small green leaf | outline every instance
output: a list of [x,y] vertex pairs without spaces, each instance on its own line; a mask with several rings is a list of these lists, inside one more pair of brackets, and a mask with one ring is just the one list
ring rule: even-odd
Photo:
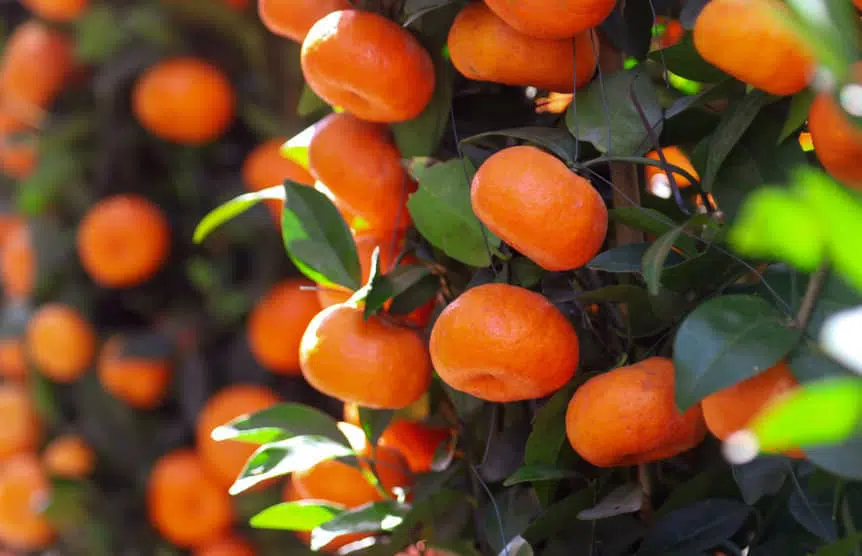
[[580,474],[571,469],[564,469],[548,464],[525,464],[517,470],[503,482],[503,486],[507,487],[526,482],[536,482],[557,480],[578,477]]
[[809,460],[817,466],[837,476],[856,481],[862,481],[862,466],[858,465],[862,458],[862,435],[855,435],[840,444],[814,446],[806,448],[805,453]]
[[406,315],[423,306],[430,301],[435,298],[440,288],[440,279],[436,275],[428,274],[414,284],[395,296],[392,301],[388,312],[393,315]]
[[284,189],[280,184],[260,191],[242,194],[221,205],[207,214],[196,226],[193,236],[194,243],[200,243],[216,228],[246,211],[259,202],[265,200],[282,200],[286,197]]
[[309,168],[309,160],[308,151],[311,139],[314,135],[316,128],[316,124],[313,124],[288,140],[281,146],[279,151],[282,157],[292,161],[307,169]]
[[703,500],[685,508],[669,513],[652,526],[636,554],[640,556],[661,556],[669,554],[698,554],[719,544],[736,534],[747,520],[753,510],[740,501],[718,498]]
[[344,512],[343,508],[323,502],[315,501],[299,501],[295,502],[284,502],[270,507],[260,512],[251,518],[250,524],[253,528],[298,531],[310,531]]
[[392,530],[400,524],[409,511],[409,506],[395,501],[384,501],[371,503],[346,511],[312,530],[312,536],[310,545],[312,550],[317,550],[325,546],[336,537],[348,533],[371,533]]
[[371,288],[366,299],[366,311],[375,311],[384,306],[387,301],[405,292],[431,274],[429,268],[419,265],[399,265],[387,274],[379,276],[377,280],[371,281]]
[[360,424],[370,445],[376,446],[378,440],[391,421],[395,412],[392,410],[376,410],[360,406],[358,407]]
[[573,158],[577,150],[577,141],[568,131],[559,128],[545,127],[522,127],[491,131],[485,132],[463,139],[462,144],[474,143],[492,137],[507,137],[525,141],[546,150],[571,166],[577,161]]
[[807,88],[792,97],[790,103],[788,114],[783,127],[779,135],[777,143],[781,143],[797,131],[804,123],[808,117],[810,107],[815,96],[815,92],[813,88]]
[[745,503],[752,506],[758,502],[763,496],[776,494],[783,485],[791,468],[785,456],[765,454],[746,464],[732,466],[733,475]]
[[512,277],[512,281],[516,284],[529,289],[539,284],[544,273],[543,269],[533,261],[525,257],[516,257],[509,263],[509,267]]
[[349,443],[338,427],[334,418],[312,407],[296,403],[282,403],[257,412],[238,417],[226,424],[216,427],[211,433],[211,437],[216,441],[233,440],[256,444],[264,444],[303,435],[323,436],[349,447]]
[[577,519],[582,520],[594,520],[607,518],[630,513],[634,513],[640,510],[642,506],[644,498],[644,493],[642,487],[636,483],[626,483],[617,487],[601,500],[595,506],[578,512]]
[[[637,243],[635,244],[629,244],[609,249],[599,254],[593,259],[587,263],[587,267],[593,270],[601,270],[606,272],[619,273],[640,273],[642,269],[642,263],[644,255],[653,243]],[[682,258],[674,253],[670,253],[667,260],[677,263],[682,262]]]
[[299,117],[304,118],[315,114],[319,112],[327,111],[331,109],[329,105],[322,99],[305,83],[297,104],[296,112]]
[[674,228],[667,232],[657,239],[646,251],[643,256],[642,263],[642,272],[650,294],[657,295],[661,287],[661,281],[662,271],[673,247],[678,238],[685,228],[685,225]]

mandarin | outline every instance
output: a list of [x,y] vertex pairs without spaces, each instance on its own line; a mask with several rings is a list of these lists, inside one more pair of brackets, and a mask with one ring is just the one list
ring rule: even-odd
[[288,375],[300,375],[299,350],[302,336],[309,323],[321,309],[317,293],[309,288],[315,287],[311,281],[299,278],[291,278],[282,281],[272,287],[253,309],[249,317],[247,335],[251,352],[261,366],[274,373]]
[[[675,166],[687,172],[694,178],[699,179],[699,175],[686,154],[678,146],[663,147],[661,152],[668,165]],[[644,165],[644,171],[648,189],[652,192],[663,191],[670,188],[670,182],[669,175],[666,171],[659,167],[650,165]],[[692,186],[692,182],[682,174],[672,171],[674,180],[678,188],[684,188]],[[646,154],[646,158],[658,161],[662,161],[657,151],[652,151]]]
[[228,78],[220,69],[201,59],[190,57],[178,57],[163,61],[146,70],[133,87],[133,109],[140,124],[153,135],[172,142],[191,145],[198,145],[208,143],[220,137],[229,127],[233,119],[236,101],[232,86]]
[[464,7],[456,17],[449,31],[447,42],[452,63],[461,74],[470,79],[519,86],[532,86],[557,92],[568,93],[589,81],[597,68],[597,59],[593,48],[591,31],[580,33],[573,39],[537,39],[523,34],[508,25],[488,8],[483,2],[471,2]]
[[43,19],[56,22],[65,23],[71,22],[77,19],[86,11],[89,6],[89,0],[21,0],[21,3],[35,15]]
[[134,194],[117,194],[100,201],[91,207],[80,223],[77,234],[77,251],[84,269],[97,284],[110,288],[122,288],[136,286],[147,280],[157,272],[167,258],[170,248],[170,228],[165,215],[159,207],[145,198]]
[[0,542],[8,548],[27,552],[45,549],[55,540],[56,532],[40,509],[50,496],[50,484],[42,466],[35,454],[19,454],[0,463]]
[[80,435],[66,434],[55,438],[46,446],[42,455],[43,463],[46,469],[50,474],[61,477],[82,479],[88,477],[92,472],[95,466],[95,454],[89,444]]
[[27,352],[36,369],[49,378],[58,382],[72,382],[81,377],[90,365],[95,354],[97,338],[92,327],[75,308],[57,303],[49,303],[42,306],[31,318],[27,325],[25,336],[25,341]]
[[379,446],[395,449],[404,456],[411,470],[415,473],[426,473],[432,471],[436,455],[441,446],[451,438],[451,431],[444,427],[432,426],[418,421],[396,418],[384,430],[379,440]]
[[0,168],[7,175],[16,179],[23,179],[30,175],[36,166],[38,155],[34,140],[30,138],[23,139],[17,136],[30,130],[30,126],[21,119],[12,114],[10,110],[0,110]]
[[544,0],[485,0],[484,4],[508,25],[523,34],[534,38],[553,39],[567,39],[596,26],[606,19],[614,9],[617,0],[559,0],[552,2]]
[[0,383],[0,414],[3,420],[3,425],[0,429],[0,462],[16,454],[36,451],[42,439],[42,424],[29,392],[25,386],[11,382]]
[[126,356],[124,352],[128,339],[122,335],[114,335],[104,343],[99,357],[97,370],[100,383],[107,392],[131,406],[138,409],[152,409],[160,404],[171,381],[172,371],[169,361],[159,358],[150,358],[138,356]]
[[193,551],[192,556],[255,556],[256,552],[254,546],[248,541],[243,538],[236,535],[229,535],[216,541],[200,546]]
[[28,368],[25,349],[23,342],[20,337],[5,337],[0,340],[0,377],[10,380],[19,380],[27,377]]
[[71,71],[73,64],[73,41],[64,34],[36,20],[31,20],[17,26],[5,43],[0,65],[0,106],[4,110],[11,110],[15,113],[28,113],[35,116],[38,110],[48,107],[63,87]]
[[484,162],[473,177],[471,188],[471,202],[476,215],[492,232],[547,270],[562,271],[580,267],[597,255],[604,241],[608,226],[608,213],[604,201],[588,180],[573,173],[557,158],[533,146],[515,146],[498,151]]
[[312,25],[325,16],[335,11],[347,9],[352,6],[348,0],[258,0],[258,10],[261,21],[274,34],[302,43]]
[[0,280],[7,296],[11,298],[26,298],[32,294],[36,283],[36,255],[33,248],[31,229],[25,222],[21,221],[16,227],[11,230],[0,248]]
[[712,0],[704,6],[696,20],[693,34],[694,44],[698,52],[705,60],[743,82],[774,95],[793,95],[807,86],[815,71],[815,60],[807,45],[779,20],[771,10],[788,8],[778,0]]
[[674,370],[672,360],[662,357],[651,357],[634,364],[617,368],[589,379],[573,395],[566,412],[566,430],[568,439],[574,450],[590,463],[598,467],[629,466],[668,458],[693,448],[703,440],[706,430],[700,404],[696,404],[683,413],[678,410],[674,397]]
[[319,96],[333,106],[338,106],[364,120],[389,123],[409,120],[419,115],[430,102],[435,86],[435,70],[430,56],[411,33],[396,23],[378,14],[350,9],[334,11],[319,20],[310,28],[302,45],[301,64],[306,83]]
[[[280,151],[281,147],[287,140],[286,138],[274,138],[263,142],[251,150],[244,161],[241,172],[244,184],[248,191],[255,192],[282,184],[287,179],[310,186],[314,185],[315,180],[307,170],[297,163],[281,155]],[[279,223],[283,202],[274,200],[266,200],[266,204],[276,221]]]

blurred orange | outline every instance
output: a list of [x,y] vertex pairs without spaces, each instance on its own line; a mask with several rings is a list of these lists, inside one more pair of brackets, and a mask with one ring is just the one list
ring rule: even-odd
[[58,382],[71,382],[81,377],[91,364],[96,350],[96,336],[92,327],[77,310],[69,306],[57,303],[50,303],[42,306],[31,318],[27,326],[25,338],[27,351],[36,368],[44,375]]
[[81,479],[90,475],[95,465],[95,455],[91,447],[82,437],[77,435],[68,434],[54,438],[45,448],[42,456],[44,465],[48,472],[56,476]]
[[27,552],[45,549],[52,543],[55,537],[55,532],[49,521],[41,514],[41,509],[50,496],[50,484],[40,462],[34,454],[19,454],[0,463],[0,542],[7,547],[19,551]]
[[98,360],[98,373],[100,382],[107,392],[133,407],[141,409],[151,409],[159,405],[169,385],[172,373],[169,361],[160,359],[139,357],[127,357],[122,354],[126,339],[121,335],[114,335],[104,343]]
[[38,448],[42,438],[42,424],[27,388],[23,385],[11,382],[2,382],[0,386],[0,414],[3,420],[0,429],[0,461],[20,453],[33,452]]

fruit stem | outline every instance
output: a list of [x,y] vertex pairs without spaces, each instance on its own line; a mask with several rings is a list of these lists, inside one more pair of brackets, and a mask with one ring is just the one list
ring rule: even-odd
[[805,329],[816,305],[817,300],[828,275],[828,265],[825,261],[814,273],[809,280],[806,291],[802,300],[796,317],[793,322],[794,327],[800,329]]

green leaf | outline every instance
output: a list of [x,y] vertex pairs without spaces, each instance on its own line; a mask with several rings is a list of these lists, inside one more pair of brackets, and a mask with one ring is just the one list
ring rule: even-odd
[[862,532],[855,532],[844,538],[820,547],[814,554],[814,556],[846,556],[854,553],[862,542]]
[[660,64],[664,63],[668,70],[679,76],[692,80],[705,83],[716,83],[727,78],[727,74],[712,65],[701,57],[694,45],[692,33],[687,33],[678,43],[663,49],[654,51],[649,54],[649,58]]
[[768,369],[789,352],[799,338],[800,331],[787,326],[787,318],[766,301],[758,297],[743,295],[725,295],[705,302],[686,317],[678,331],[674,343],[675,388],[677,406],[683,411],[715,391],[719,391]]
[[685,228],[685,225],[681,225],[667,232],[657,239],[646,251],[643,256],[642,263],[642,272],[650,294],[657,295],[661,287],[661,281],[662,271],[669,255],[675,243]]
[[820,468],[840,477],[856,481],[862,481],[862,466],[858,465],[862,458],[862,436],[854,435],[842,443],[835,445],[826,445],[806,448],[805,452],[809,460]]
[[289,257],[302,274],[321,286],[339,285],[355,291],[361,287],[361,268],[355,242],[345,221],[330,199],[320,192],[307,186],[291,182],[286,182],[281,226],[284,245]]
[[512,486],[500,492],[480,509],[482,516],[483,533],[494,553],[498,553],[503,549],[510,539],[523,534],[533,519],[539,513],[540,508],[532,489],[521,486]]
[[788,499],[788,509],[791,516],[808,531],[826,542],[831,542],[837,539],[836,523],[833,519],[834,492],[832,488],[819,488],[823,485],[813,485],[814,481],[809,478],[800,488],[798,483]]
[[[629,244],[609,249],[601,253],[587,263],[587,267],[593,270],[601,270],[606,272],[619,273],[640,273],[642,270],[642,263],[644,255],[653,244],[646,242],[645,243]],[[683,258],[672,251],[668,256],[668,261],[672,264],[676,264],[682,262]]]
[[580,520],[598,520],[639,511],[642,506],[644,498],[644,493],[642,487],[636,483],[626,483],[617,487],[601,500],[593,507],[580,511],[576,517]]
[[115,14],[115,8],[103,5],[97,5],[84,12],[82,16],[75,21],[75,58],[83,62],[94,63],[102,62],[116,55],[120,48],[127,42],[128,32],[124,30]]
[[192,238],[195,243],[200,243],[216,228],[246,211],[262,200],[283,200],[285,196],[285,190],[280,184],[260,191],[242,194],[212,210],[197,224]]
[[324,502],[316,501],[299,501],[295,502],[284,502],[270,507],[253,516],[249,522],[252,527],[262,529],[286,530],[295,531],[309,531],[345,512],[341,507]]
[[521,536],[516,536],[510,540],[503,550],[501,550],[498,556],[534,556],[535,552],[529,543]]
[[[802,383],[806,383],[829,377],[848,377],[854,375],[851,371],[828,357],[814,342],[804,341],[789,355],[787,363],[796,379]],[[822,306],[823,300],[822,294],[817,306]]]
[[[387,274],[379,277],[371,282],[371,288],[365,301],[366,305],[366,312],[373,312],[381,308],[389,300],[405,292],[432,274],[427,267],[419,265],[399,265]],[[439,285],[439,281],[435,279],[435,284]]]
[[[621,223],[638,230],[645,231],[656,236],[660,236],[677,227],[679,224],[658,210],[636,206],[621,207],[615,208],[608,211],[608,215],[611,220],[617,223]],[[684,235],[679,241],[681,249],[683,243],[687,243],[685,251],[694,250],[694,241]]]
[[807,119],[811,105],[815,96],[815,92],[813,88],[807,88],[802,91],[791,98],[787,117],[778,138],[778,143],[781,143],[795,133],[804,123]]
[[33,172],[19,183],[16,204],[18,211],[30,216],[42,214],[51,204],[58,200],[64,189],[81,178],[83,170],[82,164],[77,154],[72,152],[59,151],[52,151],[41,156],[38,164]]
[[697,554],[711,548],[732,537],[746,522],[752,510],[740,501],[724,499],[707,499],[668,514],[652,526],[636,554],[640,556],[663,556],[667,554]]
[[309,157],[308,153],[310,142],[314,135],[316,127],[315,123],[289,139],[281,146],[279,151],[282,157],[292,161],[307,169],[309,168]]
[[362,406],[358,406],[360,424],[370,445],[376,446],[378,440],[391,421],[395,412],[392,410],[376,410],[367,408]]
[[455,159],[429,167],[423,171],[420,177],[418,190],[410,196],[407,205],[417,230],[433,245],[442,250],[450,257],[468,265],[482,267],[491,265],[491,252],[499,246],[500,240],[482,226],[472,209],[470,198],[470,181],[473,173],[466,160]]
[[763,496],[776,494],[784,484],[791,467],[786,457],[778,455],[768,455],[764,454],[751,462],[741,465],[732,466],[733,475],[745,503],[753,507]]
[[543,269],[533,261],[525,257],[517,257],[510,261],[509,265],[509,269],[511,273],[513,283],[529,289],[539,284],[544,273]]
[[587,487],[567,496],[548,507],[534,520],[530,524],[522,534],[533,546],[566,530],[572,526],[572,516],[594,504],[596,494],[592,487]]
[[557,480],[578,477],[580,474],[571,469],[567,469],[559,468],[553,465],[545,464],[525,464],[518,469],[503,482],[503,486],[507,487],[526,482],[536,482]]
[[669,325],[670,319],[663,315],[659,315],[655,308],[658,304],[664,309],[673,308],[663,299],[659,303],[659,298],[651,297],[644,287],[628,284],[607,286],[578,295],[578,301],[583,303],[606,302],[626,304],[625,318],[628,326],[628,330],[633,337],[641,337],[652,336]]
[[322,461],[353,455],[354,451],[342,443],[323,436],[304,435],[262,445],[255,451],[246,463],[240,474],[228,491],[232,495],[236,495],[264,481],[300,470],[307,469]]
[[632,100],[632,91],[640,104],[648,124],[655,134],[660,134],[663,125],[662,112],[654,86],[645,68],[639,65],[633,69],[620,71],[601,80],[595,80],[578,93],[577,99],[566,113],[566,124],[571,133],[580,140],[590,142],[602,153],[618,155],[642,155],[650,149],[647,130]]
[[393,124],[391,128],[396,145],[404,159],[419,156],[430,156],[435,153],[449,122],[454,76],[454,71],[450,63],[435,56],[436,77],[434,94],[425,109],[416,117],[408,121]]
[[440,279],[436,275],[428,274],[417,282],[394,297],[389,308],[389,313],[393,315],[406,315],[423,306],[435,297],[440,288]]
[[530,127],[514,128],[484,132],[464,139],[460,142],[464,144],[475,143],[491,137],[507,137],[528,142],[549,152],[570,166],[576,163],[574,156],[577,151],[577,141],[568,131],[558,128],[534,126]]
[[306,84],[304,85],[297,104],[296,113],[299,117],[304,118],[322,112],[331,110],[331,107],[322,99]]
[[389,531],[398,526],[409,512],[409,506],[395,501],[384,501],[371,503],[343,512],[337,516],[312,530],[312,536],[310,545],[312,550],[318,550],[332,541],[335,537],[349,533]]
[[339,443],[346,447],[350,445],[332,417],[315,408],[297,403],[283,403],[249,414],[240,416],[223,425],[216,427],[211,433],[211,437],[216,441],[235,440],[255,444],[262,444],[283,440],[302,435],[322,436]]

